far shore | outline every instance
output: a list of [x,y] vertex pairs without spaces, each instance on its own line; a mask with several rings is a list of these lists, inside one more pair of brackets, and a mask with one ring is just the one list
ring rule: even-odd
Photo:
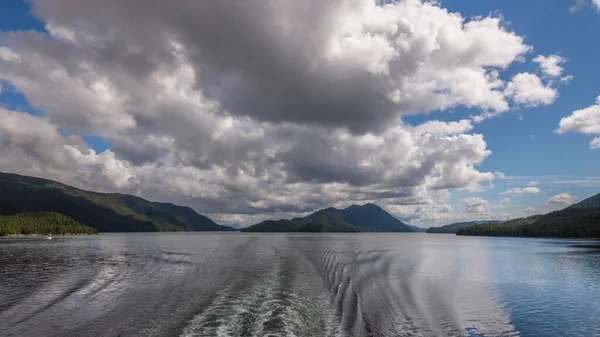
[[98,235],[96,232],[96,234],[76,233],[68,233],[64,234],[16,234],[0,235],[0,238],[5,238],[14,237],[12,238],[21,237],[37,237],[58,236],[83,236],[94,235]]

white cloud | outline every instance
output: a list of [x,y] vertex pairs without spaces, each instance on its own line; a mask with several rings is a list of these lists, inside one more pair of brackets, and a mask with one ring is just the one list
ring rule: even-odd
[[444,136],[462,134],[470,131],[474,128],[470,120],[463,120],[456,122],[444,122],[433,120],[424,123],[413,128],[414,132],[419,135],[428,134]]
[[581,10],[585,5],[587,0],[575,0],[575,4],[569,8],[569,12],[572,14],[577,12]]
[[[532,50],[519,35],[507,30],[499,17],[482,17],[466,20],[458,13],[451,13],[434,3],[411,0],[378,6],[374,1],[351,1],[325,9],[319,1],[296,2],[257,0],[252,5],[224,2],[208,11],[205,4],[193,1],[167,2],[156,5],[147,11],[138,11],[139,1],[132,1],[120,6],[99,7],[92,1],[51,0],[34,2],[34,12],[47,22],[46,28],[53,40],[42,39],[34,33],[14,33],[5,41],[23,61],[24,65],[6,64],[4,75],[37,106],[61,107],[52,114],[73,117],[82,110],[81,101],[91,101],[90,94],[104,99],[89,106],[98,108],[89,122],[102,123],[128,116],[117,104],[135,106],[136,98],[132,88],[122,91],[124,85],[132,86],[123,75],[145,76],[164,65],[178,61],[182,54],[188,58],[195,75],[195,86],[207,96],[219,102],[218,108],[234,115],[275,122],[297,122],[347,127],[362,132],[386,124],[400,113],[420,113],[463,106],[499,113],[509,109],[500,72]],[[239,25],[230,27],[214,17],[230,18],[234,22],[243,17]],[[300,10],[304,13],[310,9],[320,14],[314,16],[293,14]],[[55,93],[43,95],[43,89],[56,86]],[[72,102],[58,101],[64,97],[72,97]],[[109,30],[118,25],[120,34]],[[75,6],[78,11],[60,11]],[[110,38],[111,43],[97,43]],[[84,85],[76,86],[70,79]]]
[[560,78],[560,82],[566,84],[567,84],[575,77],[571,75],[566,75],[568,76],[564,76]]
[[539,183],[537,181],[533,181],[533,180],[529,182],[527,186],[531,187],[532,186],[539,186]]
[[539,188],[535,187],[526,187],[522,188],[510,188],[505,191],[501,192],[500,191],[500,195],[509,195],[530,194],[538,194],[541,192]]
[[[254,135],[241,133],[238,129],[226,129],[214,130],[212,145],[223,150],[211,155],[210,161],[227,160],[226,165],[236,165],[233,172],[226,166],[204,166],[190,150],[173,148],[173,142],[147,136],[143,141],[147,147],[159,147],[159,159],[155,162],[141,162],[136,164],[117,155],[111,149],[97,155],[79,136],[64,138],[59,134],[57,126],[45,119],[22,113],[2,110],[0,114],[0,142],[3,155],[0,165],[5,170],[55,179],[84,188],[106,191],[118,191],[194,205],[201,204],[205,212],[213,213],[233,203],[235,208],[216,217],[228,219],[234,214],[284,212],[292,214],[330,205],[346,206],[352,203],[376,202],[391,210],[413,211],[412,219],[424,221],[435,206],[449,197],[447,188],[476,189],[480,182],[493,180],[492,174],[478,172],[472,166],[489,154],[480,135],[433,136],[429,134],[413,137],[413,130],[399,126],[379,136],[356,136],[343,131],[332,132],[309,131],[296,128],[271,129],[267,126],[263,136],[253,139]],[[223,146],[234,145],[238,142],[254,143],[252,147],[264,149],[252,154],[252,160],[235,155]],[[307,136],[311,141],[296,142]],[[442,199],[430,199],[438,194]],[[260,137],[269,137],[264,143]]]
[[[573,14],[579,11],[586,5],[587,1],[588,0],[575,0],[575,4],[569,8],[569,12]],[[591,4],[596,10],[600,11],[600,0],[591,0]]]
[[484,214],[490,214],[490,209],[489,205],[487,201],[479,197],[471,197],[461,200],[463,203],[465,207],[465,213]]
[[18,54],[17,54],[11,49],[5,46],[0,46],[0,60],[7,61],[7,62],[20,63],[20,58]]
[[[596,99],[596,104],[590,106],[586,108],[574,111],[570,116],[562,118],[559,123],[559,127],[555,132],[562,134],[568,132],[578,132],[586,134],[600,135],[600,95]],[[600,138],[598,137],[590,141],[590,149],[596,149],[600,148]]]
[[579,198],[568,193],[561,193],[551,197],[547,202],[549,204],[566,205],[570,205],[574,203]]
[[527,213],[532,214],[542,214],[547,213],[547,210],[539,208],[533,207],[528,207],[523,210]]
[[127,188],[135,178],[128,167],[127,163],[117,160],[112,152],[108,151],[98,154],[87,148],[87,144],[78,136],[73,136],[65,138],[58,133],[57,126],[44,119],[20,112],[16,112],[0,109],[0,149],[3,154],[0,158],[0,167],[9,171],[49,177],[99,190],[116,190]]
[[492,205],[491,208],[496,209],[502,209],[506,207],[510,202],[510,199],[508,198],[504,198],[500,200],[498,204]]
[[554,101],[558,96],[558,92],[549,85],[544,85],[541,80],[537,75],[529,73],[519,73],[513,77],[506,87],[505,91],[506,95],[510,97],[518,104],[528,107],[536,107],[542,105],[548,105],[554,102]]
[[544,75],[551,77],[560,77],[563,71],[565,69],[558,64],[564,63],[566,60],[560,56],[556,55],[542,56],[544,55],[539,55],[533,59],[533,62],[538,63]]
[[[322,207],[374,201],[416,224],[430,224],[464,217],[449,206],[450,189],[472,192],[488,189],[503,173],[479,171],[478,167],[491,153],[482,134],[473,134],[472,121],[430,121],[414,126],[401,123],[400,116],[463,107],[479,109],[488,117],[510,110],[510,99],[525,106],[550,103],[543,89],[522,86],[518,76],[508,85],[501,79],[506,68],[521,61],[532,49],[521,36],[504,26],[500,17],[482,17],[467,19],[434,3],[409,0],[379,6],[373,1],[349,1],[326,7],[319,1],[268,1],[204,3],[196,1],[156,2],[151,6],[140,0],[126,1],[117,6],[90,0],[32,0],[34,14],[44,22],[48,34],[31,31],[5,33],[0,50],[0,78],[24,96],[44,117],[3,110],[0,114],[0,167],[7,171],[41,176],[95,190],[118,191],[184,204],[227,222],[253,221],[274,214],[295,215]],[[97,136],[111,144],[111,149],[96,154],[81,137]]]
[[51,22],[48,22],[45,26],[45,28],[49,33],[51,36],[59,40],[64,40],[68,42],[75,42],[75,32],[72,30],[66,27],[61,26]]

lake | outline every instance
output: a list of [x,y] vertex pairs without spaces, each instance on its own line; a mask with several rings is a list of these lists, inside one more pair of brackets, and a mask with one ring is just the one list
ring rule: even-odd
[[184,233],[142,233],[138,234],[104,234],[88,237],[57,237],[52,240],[0,239],[0,336],[492,336],[600,336],[600,241],[505,238],[459,237],[453,235],[416,233],[306,234]]

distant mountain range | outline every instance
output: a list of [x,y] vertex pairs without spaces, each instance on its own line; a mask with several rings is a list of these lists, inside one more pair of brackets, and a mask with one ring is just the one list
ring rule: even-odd
[[424,228],[416,226],[406,224],[410,228],[415,232],[425,232],[429,229],[428,228]]
[[545,237],[591,237],[600,238],[600,194],[598,194],[561,210],[552,212],[544,215],[536,215],[525,218],[514,219],[501,224],[491,223],[486,223],[463,228],[458,231],[456,235],[491,236]]
[[99,193],[86,191],[54,181],[14,174],[0,173],[0,215],[12,215],[29,212],[55,212],[73,219],[78,222],[89,226],[101,232],[145,232],[168,231],[233,231],[233,228],[217,224],[207,217],[199,214],[190,208],[167,203],[153,202],[131,195],[115,193]]
[[[32,223],[33,228],[42,228],[36,219],[51,219],[65,228],[76,228],[71,226],[87,225],[100,232],[145,232],[168,231],[232,231],[240,229],[221,225],[187,207],[167,203],[153,202],[131,195],[116,193],[100,193],[87,191],[50,180],[0,172],[0,216],[23,215],[19,217],[4,218],[4,222],[11,225],[7,234],[20,230],[12,224],[19,219],[26,219]],[[600,237],[600,193],[567,208],[547,214],[515,219],[503,223],[496,221],[478,221],[455,223],[446,226],[428,228],[427,233],[455,233],[459,235],[493,236],[554,237]],[[240,230],[244,232],[406,232],[423,231],[423,228],[408,225],[397,219],[377,205],[370,203],[361,206],[353,205],[344,209],[328,208],[317,211],[305,217],[288,220],[269,220]],[[53,212],[52,214],[38,212]]]
[[464,222],[459,222],[446,225],[438,227],[431,227],[427,229],[426,233],[436,233],[453,234],[457,233],[457,231],[461,229],[469,226],[487,223],[494,224],[498,224],[503,222],[501,221],[491,221],[480,220],[476,221]]
[[414,232],[411,228],[391,215],[379,206],[370,203],[360,206],[356,204],[344,209],[329,208],[323,209],[302,218],[297,218],[290,220],[268,220],[252,226],[242,229],[243,232]]

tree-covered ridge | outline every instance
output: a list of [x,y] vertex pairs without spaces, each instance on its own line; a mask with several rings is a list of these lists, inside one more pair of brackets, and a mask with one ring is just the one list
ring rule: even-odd
[[49,180],[12,174],[0,173],[0,215],[9,215],[26,212],[37,211],[48,211],[60,213],[92,227],[101,232],[145,232],[168,231],[211,231],[234,230],[228,227],[219,225],[208,218],[197,213],[190,208],[169,204],[153,202],[134,196],[116,193],[99,193],[86,191],[53,181]]
[[268,220],[241,230],[245,232],[413,232],[413,230],[378,206],[373,204],[366,204],[361,206],[353,205],[345,209],[328,208],[320,210],[302,218],[297,218],[290,220]]
[[425,228],[412,225],[407,224],[407,226],[413,230],[415,232],[425,232],[429,229],[427,228]]
[[348,223],[339,215],[335,214],[325,214],[313,219],[301,219],[287,220],[268,220],[241,230],[243,232],[374,232],[378,230],[366,227],[355,226]]
[[23,235],[46,234],[62,235],[73,234],[98,234],[97,230],[81,223],[73,219],[58,213],[52,212],[29,212],[6,216],[0,216],[0,236],[11,235]]
[[526,218],[519,218],[510,220],[503,223],[494,222],[482,223],[465,227],[458,230],[457,235],[469,235],[492,236],[524,236],[522,229],[526,226],[534,223],[542,216],[538,215],[534,215]]
[[484,224],[466,227],[458,231],[456,235],[493,236],[545,237],[591,237],[600,238],[600,204],[597,203],[600,198],[600,194],[584,200],[578,203],[561,210],[556,211],[543,215],[537,215],[525,218],[515,219],[506,222],[502,224]]
[[485,221],[477,220],[479,221],[461,222],[454,223],[438,227],[431,227],[427,229],[426,233],[434,233],[453,234],[457,233],[461,229],[470,226],[488,223],[491,224],[497,224],[502,222],[500,221]]
[[600,207],[600,193],[599,193],[580,202],[572,205],[566,208],[567,209],[585,209],[596,208]]

